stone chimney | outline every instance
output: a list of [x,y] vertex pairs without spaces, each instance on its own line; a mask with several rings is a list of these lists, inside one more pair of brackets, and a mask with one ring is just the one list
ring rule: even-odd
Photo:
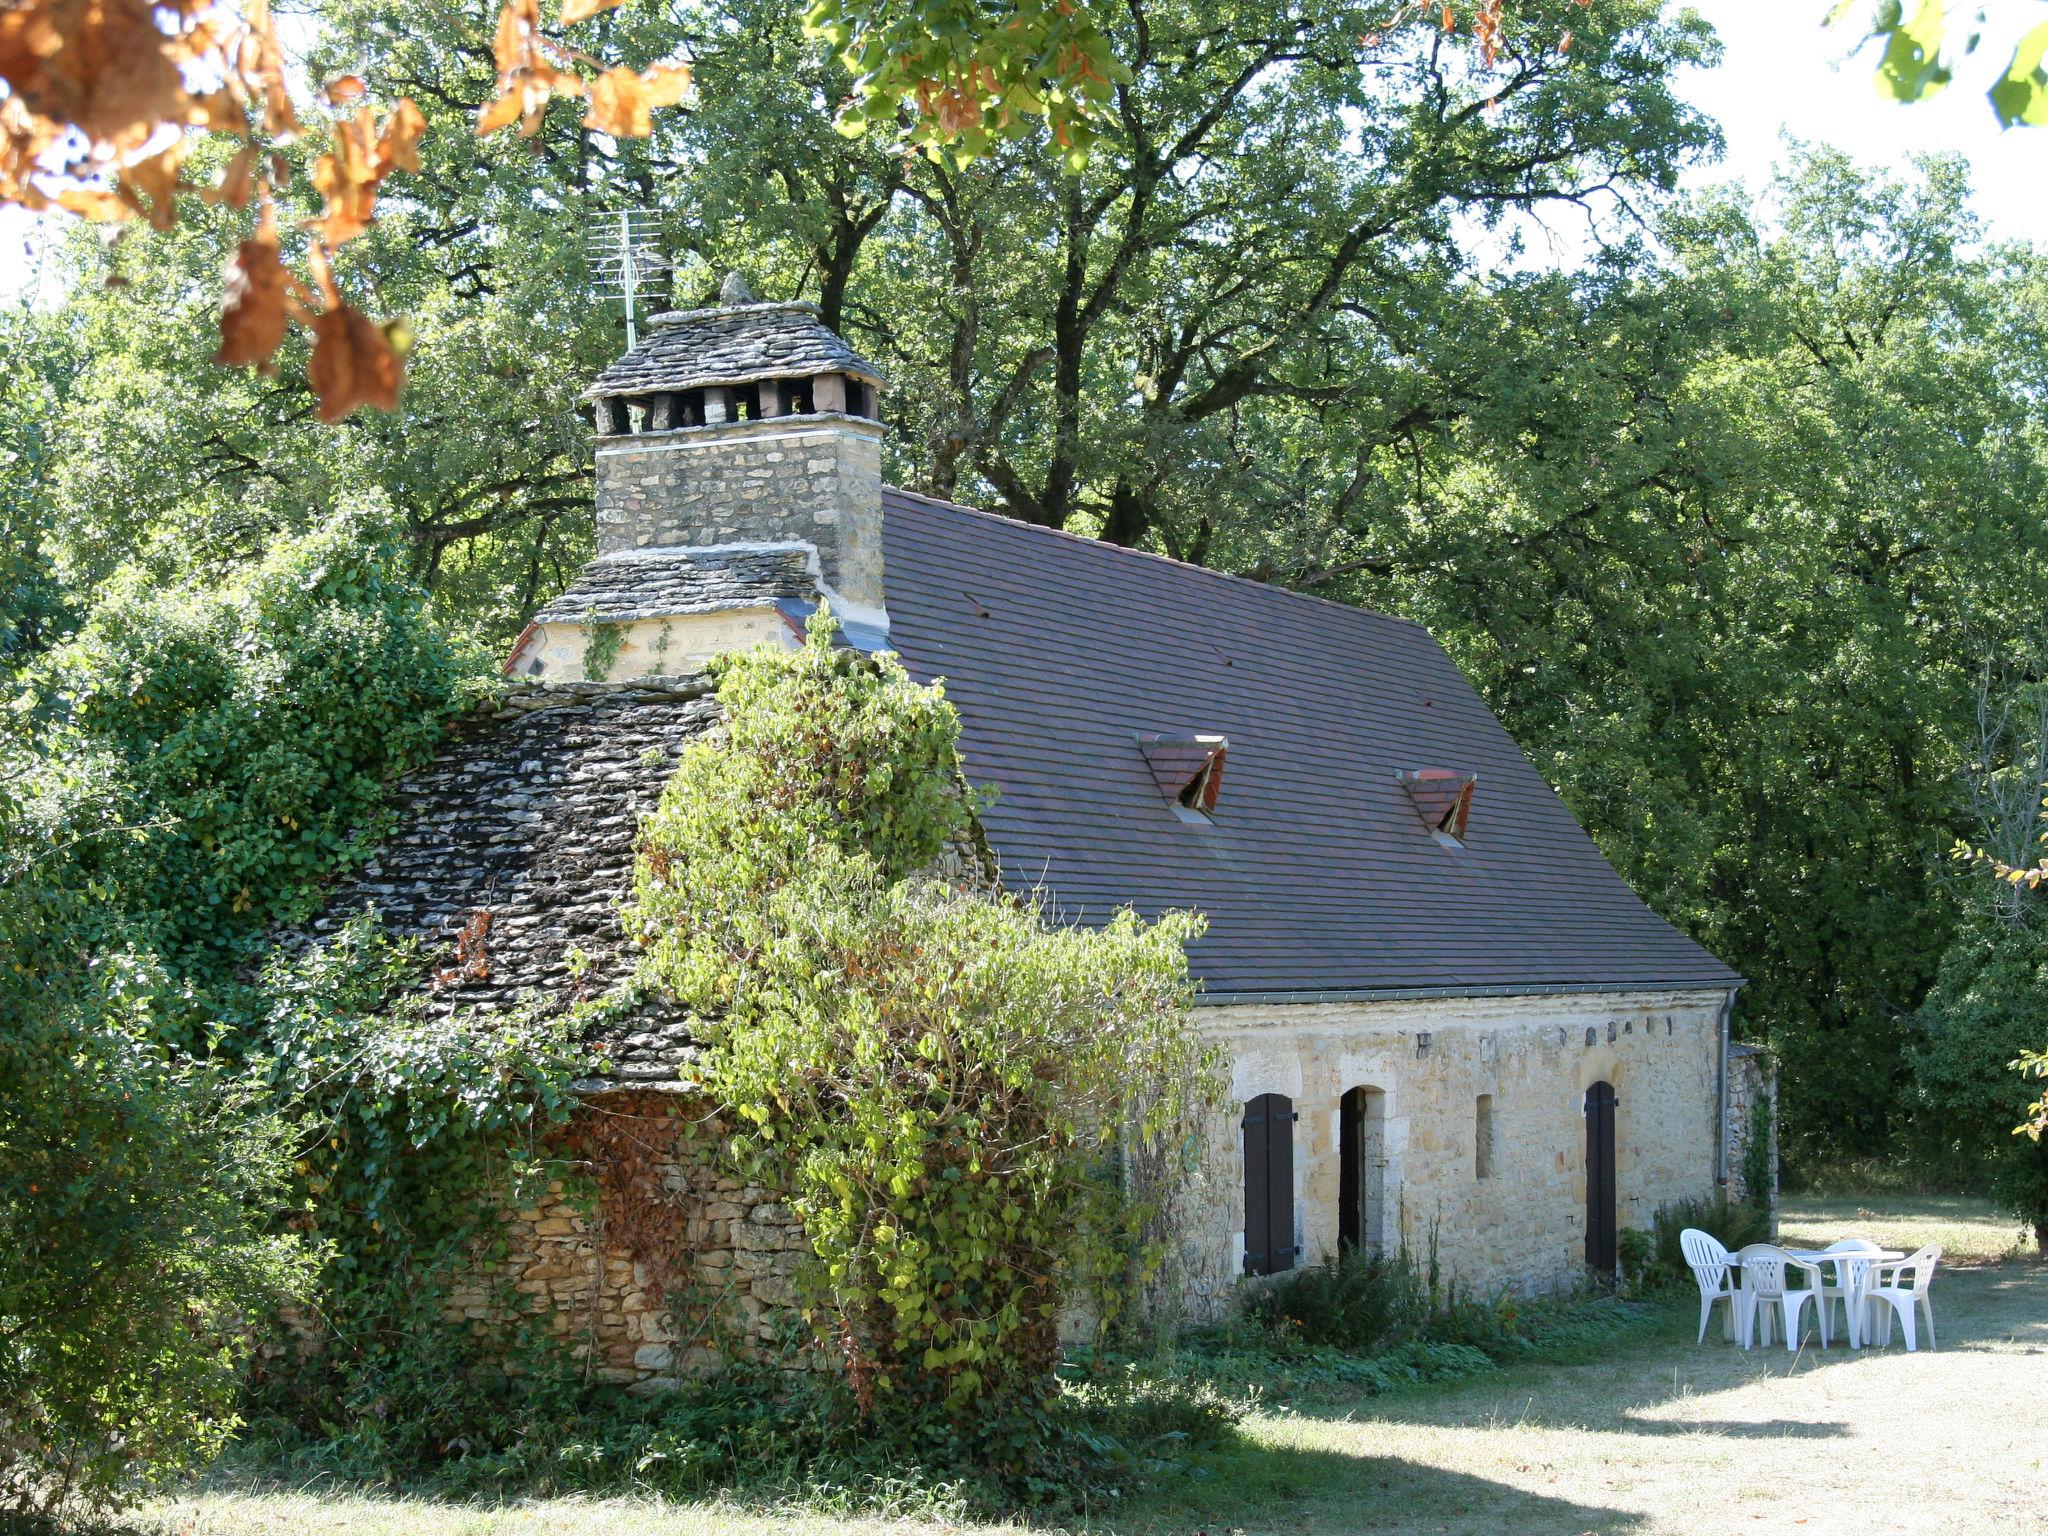
[[720,650],[790,640],[819,598],[829,601],[851,640],[870,648],[886,642],[878,401],[881,375],[825,326],[808,303],[758,303],[736,275],[727,279],[718,307],[657,315],[646,340],[607,369],[585,394],[595,412],[597,555],[567,592],[536,614],[505,665],[508,672],[607,680],[688,670]]
[[725,293],[743,301],[654,317],[649,339],[608,368],[587,392],[597,419],[597,522],[600,554],[688,546],[811,546],[826,594],[846,618],[885,624],[882,574],[879,373],[821,322],[808,303],[755,303],[743,284],[728,280]]

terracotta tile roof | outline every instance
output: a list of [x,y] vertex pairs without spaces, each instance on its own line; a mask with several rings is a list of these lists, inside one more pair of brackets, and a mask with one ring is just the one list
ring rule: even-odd
[[[1147,913],[1194,906],[1211,921],[1192,958],[1211,994],[1731,986],[1737,974],[1649,910],[1628,888],[1439,646],[1415,624],[893,490],[885,491],[885,555],[892,640],[917,677],[943,677],[962,716],[967,775],[998,790],[984,826],[1010,885],[1045,888],[1064,918],[1099,923],[1125,903]],[[1138,738],[1198,730],[1228,737],[1229,783],[1206,826],[1179,819],[1161,792]],[[1420,765],[1451,765],[1481,780],[1462,848],[1432,838],[1399,775]]]

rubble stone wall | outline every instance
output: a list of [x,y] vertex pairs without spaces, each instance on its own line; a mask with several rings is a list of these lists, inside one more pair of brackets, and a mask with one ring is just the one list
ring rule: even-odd
[[[1772,1231],[1776,1232],[1779,1169],[1777,1084],[1772,1055],[1763,1047],[1737,1043],[1730,1047],[1726,1117],[1728,1190],[1731,1196],[1766,1206],[1772,1214]],[[1751,1189],[1748,1176],[1748,1152],[1758,1127],[1758,1103],[1767,1105],[1768,1165],[1768,1189]]]
[[734,423],[610,439],[597,450],[596,515],[601,554],[659,547],[807,543],[817,547],[824,580],[845,605],[879,614],[884,608],[880,446],[882,426],[865,418],[825,414]]

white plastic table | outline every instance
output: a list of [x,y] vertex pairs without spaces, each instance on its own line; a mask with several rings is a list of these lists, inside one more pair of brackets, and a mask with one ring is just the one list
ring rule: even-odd
[[[1873,1284],[1878,1280],[1880,1268],[1900,1261],[1907,1257],[1904,1253],[1887,1249],[1840,1251],[1785,1249],[1786,1257],[1810,1268],[1816,1268],[1822,1263],[1846,1260],[1860,1260],[1868,1263],[1867,1280]],[[1847,1308],[1850,1347],[1862,1348],[1863,1295],[1849,1296]],[[1733,1304],[1724,1309],[1724,1337],[1733,1340],[1736,1336]],[[1846,1278],[1850,1272],[1846,1265],[1837,1268],[1836,1279],[1847,1289]],[[1740,1272],[1740,1259],[1731,1252],[1727,1260],[1731,1272]]]
[[1836,1264],[1835,1282],[1846,1292],[1846,1313],[1850,1347],[1862,1348],[1865,1296],[1850,1283],[1855,1271],[1853,1264],[1842,1261],[1856,1261],[1864,1265],[1866,1287],[1879,1281],[1881,1267],[1903,1260],[1907,1256],[1902,1252],[1884,1249],[1873,1250],[1787,1250],[1788,1257],[1815,1266],[1831,1262]]

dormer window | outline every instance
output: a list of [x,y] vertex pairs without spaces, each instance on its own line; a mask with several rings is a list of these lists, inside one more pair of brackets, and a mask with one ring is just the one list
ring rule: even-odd
[[1474,772],[1446,769],[1426,768],[1402,771],[1397,778],[1433,836],[1450,846],[1462,846],[1477,778]]
[[1208,822],[1218,799],[1228,742],[1224,736],[1212,734],[1167,735],[1157,734],[1137,736],[1138,745],[1159,789],[1180,819],[1201,825]]

